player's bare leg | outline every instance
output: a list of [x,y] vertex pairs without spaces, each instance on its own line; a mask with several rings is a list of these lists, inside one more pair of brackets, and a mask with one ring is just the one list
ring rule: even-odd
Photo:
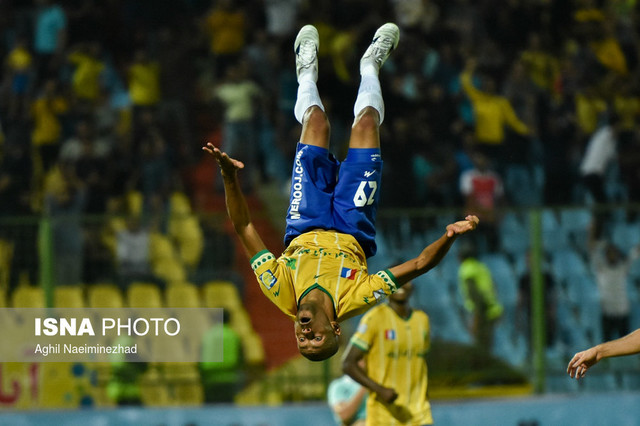
[[320,98],[316,84],[318,76],[318,60],[319,38],[316,28],[311,25],[306,25],[299,31],[294,44],[294,49],[296,57],[296,72],[299,85],[294,112],[296,118],[302,125],[302,130],[300,142],[325,148],[329,148],[330,125]]
[[377,30],[370,45],[362,57],[360,64],[361,81],[354,107],[355,120],[352,126],[349,148],[380,148],[379,127],[384,119],[384,104],[378,75],[380,69],[390,54],[397,46],[399,39],[399,29],[394,23],[386,23]]

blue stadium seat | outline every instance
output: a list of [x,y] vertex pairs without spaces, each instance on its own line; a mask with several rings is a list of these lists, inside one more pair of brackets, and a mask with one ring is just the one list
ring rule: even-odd
[[569,233],[565,228],[561,226],[557,213],[553,210],[549,209],[545,209],[542,213],[542,236],[544,248],[549,251],[553,251],[570,247],[569,237]]
[[498,357],[506,361],[513,366],[523,366],[527,360],[528,352],[527,342],[523,335],[516,333],[513,326],[514,322],[503,319],[497,323],[495,330],[493,348],[493,354]]
[[514,269],[505,255],[500,253],[487,254],[480,257],[480,260],[486,264],[491,271],[496,290],[497,295],[502,304],[506,307],[511,307],[515,306],[517,299],[518,285]]
[[510,165],[505,172],[505,191],[513,205],[522,206],[531,206],[536,205],[538,201],[537,186],[531,172],[527,166],[521,165]]
[[587,247],[589,228],[592,222],[592,215],[590,209],[581,207],[582,208],[571,208],[563,209],[560,213],[560,225],[569,235],[575,247]]
[[515,212],[507,212],[500,222],[499,229],[499,237],[502,250],[516,257],[524,255],[529,248],[529,232],[528,228]]
[[455,284],[445,279],[434,270],[414,280],[415,285],[414,289],[416,301],[415,302],[416,306],[424,310],[429,315],[431,326],[432,338],[436,338],[448,341],[463,343],[471,343],[471,338],[458,313],[460,306],[457,301],[451,298],[451,290]]
[[612,225],[611,238],[613,243],[620,248],[623,252],[628,253],[632,248],[640,243],[640,222],[628,223],[621,221],[617,221]]
[[449,308],[453,305],[449,295],[447,283],[443,280],[441,276],[434,271],[430,271],[430,272],[414,279],[414,295],[417,305],[424,307],[424,309],[429,309],[437,307],[445,307]]
[[556,250],[551,252],[551,271],[554,277],[559,281],[565,281],[573,275],[579,275],[581,276],[588,275],[590,271],[582,257],[574,250],[569,248],[566,248],[561,250]]

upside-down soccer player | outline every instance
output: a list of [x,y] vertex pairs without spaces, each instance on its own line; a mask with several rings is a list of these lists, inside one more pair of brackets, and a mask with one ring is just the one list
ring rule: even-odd
[[312,361],[327,359],[338,351],[339,321],[362,313],[403,284],[434,267],[446,253],[457,236],[476,228],[478,220],[474,215],[447,226],[444,235],[426,248],[417,258],[389,269],[369,275],[366,258],[375,255],[375,220],[382,170],[379,135],[379,126],[385,116],[378,71],[400,39],[396,24],[388,23],[379,28],[360,62],[361,81],[354,107],[355,120],[352,127],[347,156],[341,165],[329,152],[329,124],[317,87],[319,37],[316,28],[310,25],[304,26],[297,35],[294,46],[299,87],[294,114],[303,127],[293,166],[291,196],[286,221],[285,243],[287,247],[280,258],[269,252],[251,221],[249,212],[237,178],[237,171],[244,167],[243,163],[226,155],[210,144],[202,148],[215,157],[220,167],[224,183],[228,214],[247,253],[264,294],[295,322],[295,334],[300,353]]

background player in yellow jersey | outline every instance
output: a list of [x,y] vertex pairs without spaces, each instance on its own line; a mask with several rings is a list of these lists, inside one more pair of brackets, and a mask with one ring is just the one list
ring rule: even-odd
[[[427,398],[427,367],[425,356],[430,344],[430,332],[429,319],[426,313],[412,308],[409,301],[413,289],[412,284],[406,284],[389,298],[389,303],[376,306],[365,314],[352,338],[343,363],[344,372],[370,390],[367,405],[366,425],[424,425],[433,423],[430,404]],[[364,369],[357,363],[364,358],[367,364]]]
[[209,144],[202,148],[215,157],[221,169],[224,184],[228,214],[247,253],[263,293],[295,322],[295,334],[300,353],[311,360],[323,360],[337,353],[340,321],[364,312],[384,297],[395,292],[398,287],[437,265],[458,236],[476,228],[478,220],[474,215],[447,226],[443,236],[427,247],[417,258],[387,270],[369,275],[366,259],[376,253],[375,221],[382,167],[380,148],[379,127],[384,118],[384,106],[378,74],[381,67],[399,41],[399,29],[395,24],[387,23],[379,28],[360,62],[361,81],[354,107],[354,119],[346,158],[341,164],[328,152],[330,128],[317,88],[319,36],[316,27],[305,25],[297,35],[294,46],[299,87],[294,113],[302,128],[292,171],[292,183],[285,236],[286,249],[279,258],[269,252],[253,225],[236,174],[245,165]]

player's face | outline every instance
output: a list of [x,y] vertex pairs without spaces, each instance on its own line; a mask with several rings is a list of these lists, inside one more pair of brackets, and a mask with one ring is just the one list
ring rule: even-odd
[[301,306],[298,312],[297,319],[295,323],[295,334],[297,342],[299,348],[304,349],[318,348],[324,345],[326,339],[335,339],[335,333],[330,321],[326,314],[321,310],[311,309]]

